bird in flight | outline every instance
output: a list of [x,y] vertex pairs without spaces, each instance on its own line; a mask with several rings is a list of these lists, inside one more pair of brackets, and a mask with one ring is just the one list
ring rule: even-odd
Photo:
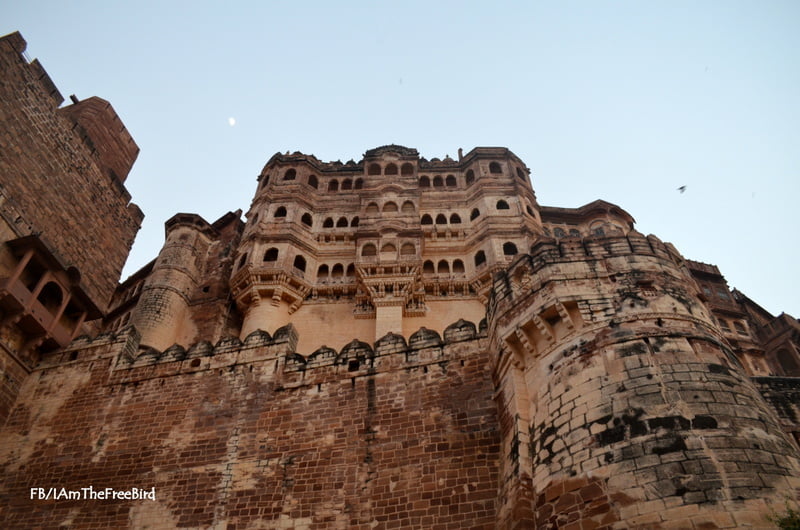
[[678,187],[677,189],[680,193],[684,193],[686,190],[687,186],[685,185]]

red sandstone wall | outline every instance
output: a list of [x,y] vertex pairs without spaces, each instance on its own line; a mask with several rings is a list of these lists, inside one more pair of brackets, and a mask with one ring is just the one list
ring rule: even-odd
[[[0,527],[23,526],[97,528],[150,527],[212,527],[243,528],[258,524],[260,528],[494,528],[498,471],[498,431],[484,339],[474,339],[474,327],[449,332],[445,346],[433,333],[416,334],[408,348],[401,337],[389,336],[376,347],[377,355],[365,344],[352,344],[339,353],[325,349],[306,359],[286,354],[297,341],[290,328],[272,338],[254,333],[242,347],[236,339],[216,345],[201,344],[186,352],[181,348],[142,354],[134,363],[124,360],[136,350],[136,340],[124,333],[77,344],[34,372],[25,385],[0,439],[0,506]],[[97,488],[156,487],[157,501],[30,500],[30,487],[63,487],[76,490],[91,485]]]
[[51,97],[52,84],[41,69],[25,63],[19,52],[24,43],[18,34],[0,40],[0,114],[2,121],[0,132],[0,185],[3,195],[11,199],[22,218],[18,226],[26,233],[38,233],[65,267],[74,266],[80,271],[84,288],[97,306],[104,310],[119,279],[119,275],[143,216],[119,181],[112,180],[100,159],[100,153],[82,140],[82,134],[69,118],[57,112],[58,98]]

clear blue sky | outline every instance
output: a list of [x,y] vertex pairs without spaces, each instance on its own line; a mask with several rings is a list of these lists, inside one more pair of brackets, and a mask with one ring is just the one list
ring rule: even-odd
[[261,168],[275,151],[298,150],[325,160],[358,160],[367,149],[391,142],[416,147],[425,158],[456,156],[458,147],[507,146],[527,163],[541,205],[576,207],[599,198],[621,205],[637,219],[637,229],[671,242],[688,258],[717,264],[731,283],[775,314],[784,311],[800,316],[800,284],[797,280],[800,167],[800,1],[779,1],[395,2],[111,2],[25,1],[0,3],[0,34],[19,30],[27,40],[29,57],[38,57],[65,97],[97,95],[111,101],[142,150],[126,185],[147,216],[124,274],[130,274],[156,256],[163,241],[163,222],[177,212],[196,212],[213,222],[224,213],[249,206]]

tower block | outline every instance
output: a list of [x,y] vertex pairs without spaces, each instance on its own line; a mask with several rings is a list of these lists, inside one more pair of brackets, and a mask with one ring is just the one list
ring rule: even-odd
[[605,525],[620,521],[633,526],[656,525],[664,521],[712,522],[720,527],[763,526],[767,500],[794,496],[800,486],[798,451],[748,377],[714,321],[682,257],[672,246],[633,231],[627,235],[541,242],[495,277],[493,295],[487,307],[492,350],[498,351],[494,371],[503,440],[502,499],[507,499],[498,516],[512,527],[559,528],[570,522]]

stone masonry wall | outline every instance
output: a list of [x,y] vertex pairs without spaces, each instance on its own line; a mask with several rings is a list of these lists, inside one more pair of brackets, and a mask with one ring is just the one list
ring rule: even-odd
[[[133,329],[78,342],[39,367],[27,381],[0,437],[0,527],[149,528],[177,527],[278,528],[494,528],[498,463],[498,433],[485,337],[477,336],[474,324],[459,322],[440,336],[423,328],[406,342],[401,336],[387,335],[373,347],[355,341],[338,352],[323,348],[307,358],[292,353],[298,337],[290,326],[277,331],[273,337],[258,331],[244,341],[226,339],[215,346],[202,342],[187,350],[176,346],[163,353],[152,350],[138,351],[138,337]],[[156,488],[157,501],[30,500],[30,487],[60,487],[75,490],[91,485],[95,488]]]

